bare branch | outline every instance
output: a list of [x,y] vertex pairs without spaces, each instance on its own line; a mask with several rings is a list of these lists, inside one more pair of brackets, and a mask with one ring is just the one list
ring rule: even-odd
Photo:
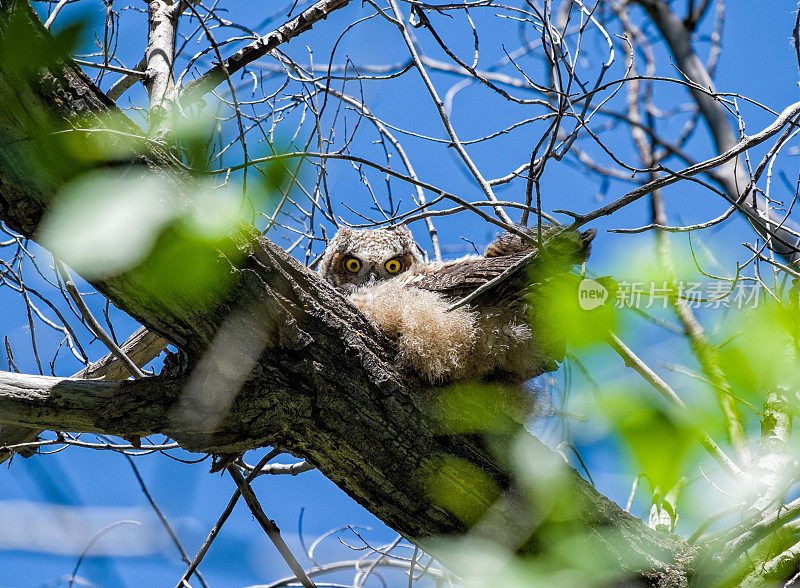
[[289,41],[296,36],[312,28],[315,23],[326,18],[330,13],[347,5],[351,0],[321,0],[290,21],[272,32],[258,39],[248,46],[238,51],[224,62],[215,66],[185,86],[181,92],[180,97],[182,105],[187,106],[201,99],[203,95],[209,92],[224,81],[229,76],[276,48],[281,44]]
[[259,523],[299,581],[306,588],[316,588],[315,584],[306,574],[281,537],[279,529],[275,523],[267,517],[249,484],[235,466],[231,465],[227,469],[245,500],[253,515]]
[[[661,32],[675,59],[678,67],[685,77],[697,86],[690,86],[690,91],[708,126],[719,154],[730,153],[747,138],[742,138],[738,143],[726,111],[714,97],[716,90],[707,70],[692,48],[690,36],[690,28],[673,13],[670,5],[662,0],[636,0],[645,9]],[[785,220],[776,217],[766,202],[753,194],[752,198],[745,199],[740,204],[750,222],[762,235],[773,235],[776,239],[771,248],[791,264],[800,258],[800,250],[796,245],[799,240],[782,228]],[[750,189],[750,182],[745,173],[745,166],[731,156],[719,162],[720,172],[727,176],[725,187],[731,201],[738,202]]]
[[[142,367],[151,361],[161,353],[167,345],[167,341],[159,335],[142,327],[132,334],[120,347],[122,353],[126,356],[138,367]],[[128,366],[113,353],[110,353],[72,376],[76,378],[83,378],[113,381],[126,379],[131,375]],[[26,450],[25,444],[36,438],[41,430],[3,424],[0,428],[0,463],[11,457],[13,451]],[[24,455],[31,455],[24,451],[20,451]]]
[[94,317],[75,286],[67,268],[60,260],[56,260],[56,266],[63,279],[68,292],[78,307],[84,319],[88,323],[93,334],[104,343],[114,357],[126,366],[132,376],[136,378],[143,378],[145,375],[131,358],[128,357],[125,353],[103,329],[99,323]]
[[[655,179],[629,192],[615,201],[587,214],[579,215],[565,211],[556,211],[573,215],[576,220],[572,227],[582,226],[591,221],[614,212],[656,190],[675,183],[680,180],[717,167],[732,160],[752,147],[765,141],[779,132],[788,124],[794,124],[794,118],[800,114],[800,101],[785,108],[774,122],[759,132],[753,135],[746,136],[732,147],[719,155],[683,169]],[[756,211],[745,209],[747,217],[759,223],[763,223]],[[790,241],[783,241],[788,247],[795,247],[789,243],[794,243],[798,240],[792,237]]]
[[[683,411],[687,408],[684,402],[665,381],[656,374],[618,338],[615,334],[611,333],[608,338],[608,343],[624,360],[626,366],[631,368],[638,373],[665,398],[672,404]],[[742,475],[742,471],[721,449],[706,432],[700,432],[700,442],[724,470],[733,477],[738,477]]]
[[[443,124],[456,150],[488,199],[492,201],[496,200],[494,192],[468,154],[458,138],[455,130],[445,110],[444,105],[427,73],[404,23],[403,17],[395,1],[389,0],[396,23],[411,55],[415,66],[433,100]],[[509,224],[514,224],[502,207],[496,206],[494,211],[502,221]]]

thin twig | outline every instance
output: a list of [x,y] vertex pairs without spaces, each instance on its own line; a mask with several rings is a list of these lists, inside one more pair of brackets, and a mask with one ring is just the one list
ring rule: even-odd
[[[673,405],[682,410],[687,410],[686,405],[670,386],[654,372],[613,333],[609,333],[607,340],[608,344],[622,357],[625,362],[626,366],[630,367],[640,375],[665,398]],[[722,450],[706,432],[698,431],[701,444],[725,471],[734,478],[741,479],[743,472]]]
[[248,482],[234,465],[228,465],[227,470],[234,481],[254,516],[302,585],[306,588],[316,588],[315,584],[306,574],[281,537],[279,529],[275,523],[267,517],[250,486]]
[[65,264],[59,260],[55,260],[56,266],[72,299],[78,307],[83,317],[87,322],[94,335],[103,342],[106,346],[128,369],[135,378],[144,378],[145,374],[141,370],[122,350],[104,330],[91,312],[78,291]]

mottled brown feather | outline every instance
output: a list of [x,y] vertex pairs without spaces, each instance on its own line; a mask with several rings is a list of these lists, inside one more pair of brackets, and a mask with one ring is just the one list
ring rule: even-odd
[[427,290],[437,292],[451,299],[459,299],[473,292],[474,290],[500,275],[525,257],[526,253],[520,253],[513,255],[487,258],[474,256],[440,264],[427,264],[418,270],[412,269],[404,279],[405,283]]

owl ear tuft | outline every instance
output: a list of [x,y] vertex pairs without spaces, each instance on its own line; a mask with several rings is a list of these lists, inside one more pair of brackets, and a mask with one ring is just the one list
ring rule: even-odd
[[393,227],[392,226],[392,230],[395,234],[408,236],[410,239],[412,236],[411,232],[407,225],[397,225]]
[[348,227],[340,226],[334,236],[329,242],[328,247],[332,243],[341,244],[349,242],[353,235],[354,230]]

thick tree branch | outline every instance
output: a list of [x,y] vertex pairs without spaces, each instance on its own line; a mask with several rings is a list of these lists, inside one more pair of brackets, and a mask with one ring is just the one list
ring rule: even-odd
[[173,13],[174,4],[162,0],[151,0],[148,5],[149,13],[149,35],[145,58],[146,62],[146,73],[145,84],[150,100],[149,118],[150,122],[150,136],[158,138],[165,136],[169,128],[169,117],[177,92],[175,87],[173,70],[175,54],[174,49],[178,17]]
[[[124,354],[138,367],[142,367],[157,357],[166,347],[169,343],[163,337],[142,327],[138,329],[120,346]],[[74,377],[90,379],[115,380],[125,380],[131,375],[126,365],[113,354],[109,353],[101,359],[75,374]]]
[[[143,327],[132,334],[121,346],[122,351],[137,367],[142,367],[157,357],[166,347],[168,343],[163,337]],[[98,380],[115,381],[125,380],[131,376],[128,366],[113,353],[109,353],[98,361],[91,364],[74,375],[73,378],[82,378]],[[11,457],[13,451],[4,449],[9,447],[33,441],[42,430],[10,425],[0,425],[0,463]],[[27,455],[26,451],[21,451],[23,455]]]
[[[49,429],[93,432],[107,434],[123,434],[145,432],[148,428],[152,433],[167,422],[168,398],[174,399],[180,391],[182,382],[169,382],[165,379],[147,378],[134,381],[117,382],[27,375],[0,371],[0,422],[20,426],[30,426],[39,429]],[[159,398],[160,402],[142,401],[149,397]],[[134,397],[139,397],[141,404],[136,409]],[[118,411],[114,406],[122,406]],[[136,410],[145,411],[143,415]]]

